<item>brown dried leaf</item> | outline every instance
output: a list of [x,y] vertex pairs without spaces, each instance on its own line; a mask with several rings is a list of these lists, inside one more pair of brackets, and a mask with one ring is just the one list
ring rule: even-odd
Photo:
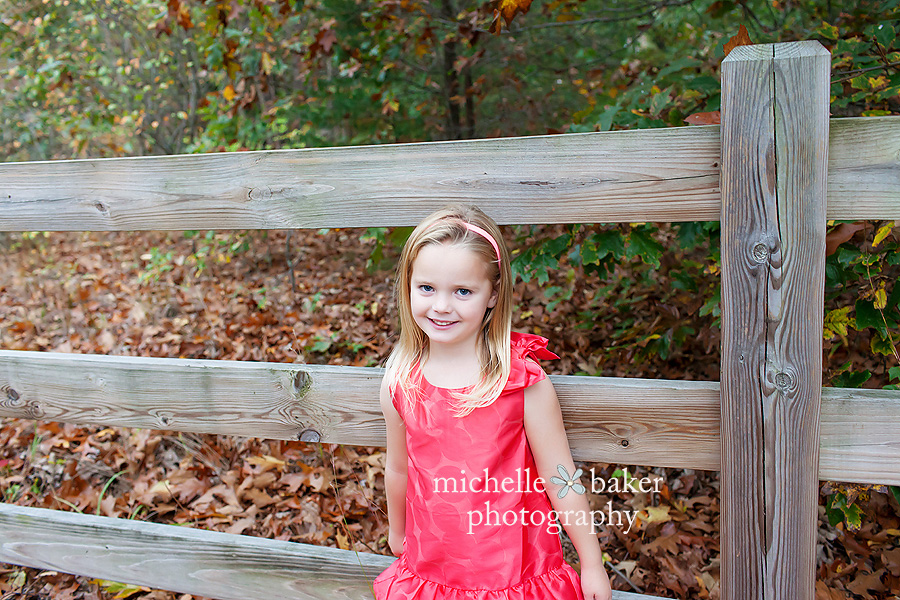
[[815,600],[846,600],[846,594],[836,589],[830,587],[823,581],[817,581],[815,588]]
[[255,518],[251,517],[246,517],[240,519],[227,528],[226,532],[230,534],[241,534],[247,529],[253,526],[255,522]]
[[865,224],[862,220],[854,223],[844,223],[840,224],[833,230],[826,234],[826,256],[833,254],[841,244],[851,239],[855,233],[865,228]]
[[852,582],[847,585],[848,590],[854,593],[862,596],[868,600],[874,597],[868,593],[869,591],[880,592],[886,591],[886,588],[881,578],[884,573],[884,569],[880,569],[872,573],[860,573]]
[[684,121],[691,125],[701,125],[720,124],[721,120],[721,115],[720,111],[713,111],[711,112],[707,112],[695,113],[685,118]]
[[244,499],[249,499],[257,508],[263,508],[276,502],[276,500],[263,491],[255,488],[250,488],[244,495]]
[[739,32],[734,36],[725,44],[724,49],[725,57],[736,47],[746,45],[754,45],[750,38],[747,30],[742,23],[739,28]]
[[881,556],[882,562],[890,573],[896,577],[900,577],[900,548],[894,548],[894,549],[883,552]]
[[286,462],[270,455],[266,455],[264,456],[254,456],[249,458],[248,462],[252,465],[259,468],[260,472],[268,471],[272,469],[277,469],[279,470],[284,469]]

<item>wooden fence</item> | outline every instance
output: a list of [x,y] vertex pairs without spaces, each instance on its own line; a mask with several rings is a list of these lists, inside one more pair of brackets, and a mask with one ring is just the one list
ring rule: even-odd
[[[723,122],[717,126],[362,147],[136,158],[0,164],[0,230],[166,230],[347,227],[410,225],[451,200],[478,204],[501,224],[722,220],[722,383],[554,376],[575,460],[719,470],[722,478],[722,599],[813,600],[818,479],[900,484],[900,392],[821,388],[825,219],[900,219],[900,117],[828,120],[830,56],[816,41],[739,47],[723,61]],[[303,365],[0,351],[0,416],[170,430],[383,446],[385,433],[377,399],[381,369]],[[393,558],[171,526],[0,504],[0,561],[224,599],[371,599],[370,582]],[[619,600],[651,597],[616,591]]]

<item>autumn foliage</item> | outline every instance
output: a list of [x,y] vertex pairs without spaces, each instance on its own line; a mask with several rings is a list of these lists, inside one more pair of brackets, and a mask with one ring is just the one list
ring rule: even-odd
[[[813,3],[664,0],[649,2],[529,1],[226,1],[97,2],[25,3],[0,17],[1,152],[6,161],[330,146],[715,124],[719,116],[719,63],[736,44],[818,38],[832,52],[832,116],[900,114],[900,51],[896,2]],[[393,327],[390,269],[405,230],[367,230],[81,234],[46,233],[0,234],[0,348],[22,350],[376,366],[388,355]],[[198,527],[386,554],[382,449],[66,425],[5,419],[0,424],[0,493],[4,502]],[[634,223],[508,228],[508,244],[517,251],[516,329],[549,336],[563,359],[545,366],[555,373],[718,380],[718,223]],[[842,387],[886,387],[900,382],[896,350],[900,297],[896,222],[828,223],[824,383]],[[718,598],[718,481],[715,473],[639,468],[637,474],[665,479],[660,493],[593,497],[598,509],[608,500],[642,513],[635,533],[611,528],[601,534],[616,588],[681,598]],[[900,590],[900,508],[893,488],[880,491],[828,482],[821,498],[817,598],[893,598]],[[0,596],[12,598],[175,598],[173,594],[0,565]],[[619,465],[588,465],[609,478]]]

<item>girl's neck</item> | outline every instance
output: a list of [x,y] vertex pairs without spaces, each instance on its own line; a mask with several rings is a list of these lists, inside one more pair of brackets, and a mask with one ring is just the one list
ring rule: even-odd
[[478,349],[474,349],[470,352],[460,352],[459,349],[442,348],[435,344],[429,350],[421,367],[423,375],[429,383],[437,387],[456,389],[475,385],[481,377],[481,367]]

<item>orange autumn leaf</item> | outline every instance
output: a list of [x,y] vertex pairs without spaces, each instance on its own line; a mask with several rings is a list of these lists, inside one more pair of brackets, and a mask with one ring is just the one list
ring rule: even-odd
[[529,11],[532,0],[500,0],[498,3],[498,8],[494,10],[494,18],[490,27],[490,33],[499,34],[503,28],[500,19],[501,15],[508,26],[516,15],[520,13],[524,14]]
[[750,38],[747,30],[743,24],[740,25],[738,33],[734,36],[725,44],[724,49],[725,57],[736,47],[746,45],[754,45]]

